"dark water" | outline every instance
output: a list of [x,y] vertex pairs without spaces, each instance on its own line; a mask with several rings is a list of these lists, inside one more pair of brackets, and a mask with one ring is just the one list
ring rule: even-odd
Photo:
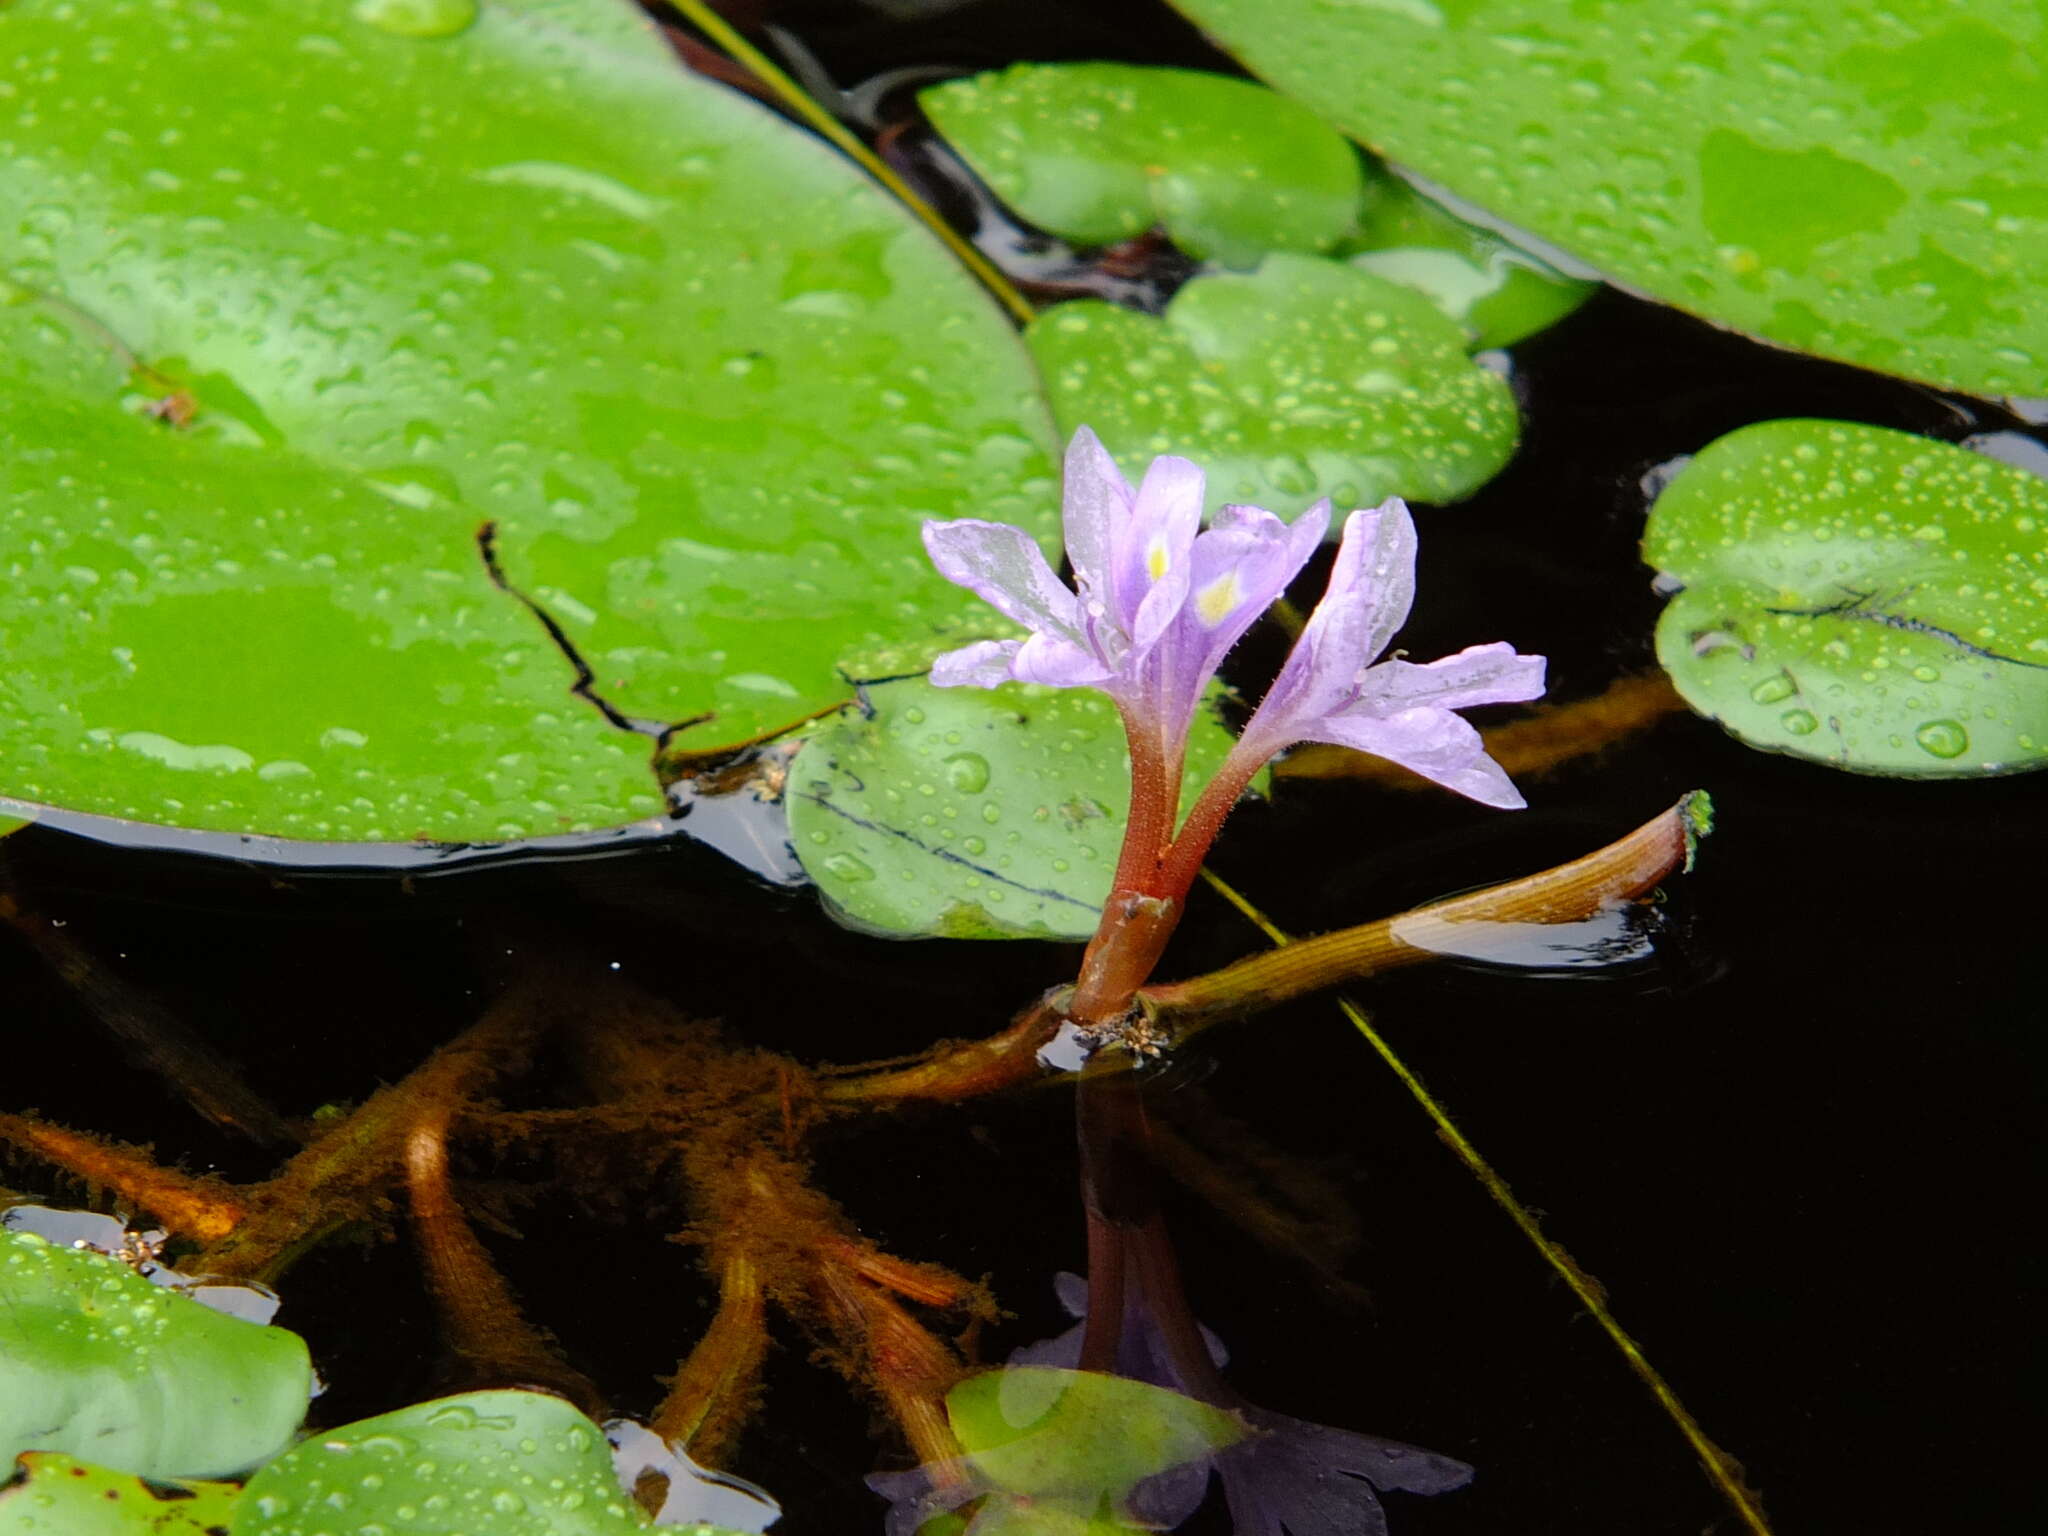
[[[1401,973],[1358,996],[1613,1304],[1710,1433],[1746,1464],[1781,1532],[2033,1529],[2044,1510],[2025,1398],[2033,1396],[2043,1021],[2037,876],[2048,860],[2039,780],[1917,785],[1860,779],[1749,751],[1689,717],[1533,784],[1521,815],[1344,784],[1290,784],[1279,804],[1242,813],[1215,862],[1289,928],[1326,929],[1578,855],[1703,785],[1720,813],[1700,871],[1673,883],[1655,958],[1588,981],[1444,966]],[[992,1029],[1075,962],[1063,947],[892,945],[840,933],[802,895],[762,889],[687,840],[621,857],[415,880],[291,875],[108,849],[31,829],[4,845],[19,885],[38,905],[235,1058],[287,1113],[370,1093],[474,1018],[514,951],[558,953],[598,990],[631,982],[802,1060],[858,1061]],[[1345,1275],[1371,1294],[1354,1306],[1187,1199],[1174,1212],[1196,1308],[1233,1349],[1233,1381],[1252,1400],[1295,1415],[1405,1438],[1475,1463],[1473,1487],[1436,1500],[1388,1499],[1395,1533],[1682,1533],[1735,1527],[1669,1423],[1328,1002],[1310,1002],[1209,1038],[1164,1092],[1227,1146],[1251,1134],[1323,1167],[1363,1231]],[[1420,605],[1401,643],[1426,656],[1497,637],[1552,656],[1555,696],[1578,697],[1647,662],[1656,603],[1636,554],[1645,470],[1747,420],[1832,415],[1951,438],[2009,424],[1992,408],[1749,344],[1611,294],[1514,353],[1528,414],[1521,457],[1472,504],[1424,515]],[[985,1359],[1058,1328],[1051,1276],[1082,1264],[1067,1102],[1059,1089],[849,1126],[821,1143],[821,1182],[891,1251],[991,1277],[1015,1320],[982,1343]],[[556,1197],[519,1212],[520,1240],[486,1236],[528,1306],[624,1411],[645,1411],[707,1317],[711,1293],[659,1206],[620,1226]],[[246,1178],[267,1161],[208,1128],[117,1055],[62,987],[10,938],[0,948],[10,1058],[0,1101]],[[290,1273],[282,1322],[305,1333],[332,1391],[317,1407],[323,1423],[383,1410],[434,1389],[435,1344],[405,1244],[332,1247]],[[1198,41],[1147,7],[972,6],[902,29],[823,3],[779,12],[843,81],[907,61],[1091,55],[1201,63]],[[737,1468],[783,1498],[789,1536],[878,1529],[879,1505],[858,1484],[880,1456],[870,1413],[785,1330],[764,1412]],[[1193,912],[1164,973],[1203,970],[1254,946],[1241,920],[1209,900]],[[547,1099],[547,1066],[515,1093]]]

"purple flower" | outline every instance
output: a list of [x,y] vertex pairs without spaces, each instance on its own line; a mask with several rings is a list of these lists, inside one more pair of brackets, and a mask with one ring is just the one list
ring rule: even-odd
[[1207,531],[1200,531],[1205,479],[1198,467],[1181,457],[1157,457],[1134,492],[1094,434],[1083,426],[1066,452],[1063,503],[1064,543],[1077,588],[1062,583],[1031,536],[1010,525],[970,519],[924,525],[925,546],[939,571],[1030,631],[1026,639],[981,642],[939,657],[930,674],[935,685],[992,687],[1009,680],[1098,688],[1115,699],[1134,729],[1145,729],[1175,763],[1200,696],[1229,649],[1305,564],[1326,531],[1330,504],[1321,501],[1290,526],[1256,506],[1225,506]]
[[1519,655],[1505,642],[1476,646],[1425,665],[1394,659],[1373,664],[1408,616],[1414,593],[1415,531],[1407,507],[1396,497],[1375,509],[1355,511],[1348,516],[1324,596],[1232,754],[1246,777],[1273,754],[1298,741],[1326,741],[1382,757],[1484,804],[1513,809],[1526,803],[1500,767],[1487,756],[1478,731],[1451,711],[1475,705],[1532,700],[1543,693],[1545,661],[1542,657]]

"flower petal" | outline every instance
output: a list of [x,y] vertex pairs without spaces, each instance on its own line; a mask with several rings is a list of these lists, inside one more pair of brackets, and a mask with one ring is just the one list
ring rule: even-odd
[[1358,700],[1376,713],[1391,713],[1423,705],[1452,710],[1484,704],[1524,702],[1541,697],[1544,688],[1545,658],[1519,654],[1505,641],[1466,648],[1460,652],[1423,665],[1393,659],[1369,668],[1360,685]]
[[1035,631],[1051,631],[1075,644],[1080,644],[1077,597],[1055,575],[1038,545],[1024,530],[1007,524],[970,519],[947,522],[927,521],[923,526],[923,542],[935,566],[946,579],[972,591],[1009,618]]
[[1084,599],[1093,592],[1108,601],[1113,585],[1113,560],[1119,536],[1130,518],[1134,492],[1093,430],[1083,425],[1077,429],[1065,454],[1062,495],[1064,546]]
[[979,642],[941,655],[931,664],[929,680],[935,687],[971,686],[993,688],[1013,679],[1012,663],[1023,643],[1017,640]]
[[1413,600],[1416,539],[1412,521],[1401,499],[1392,497],[1373,510],[1354,510],[1347,518],[1325,592],[1244,733],[1244,739],[1263,748],[1268,755],[1295,740],[1316,739],[1316,723],[1346,708],[1355,695],[1361,673],[1403,624]]
[[1113,680],[1115,674],[1093,650],[1042,631],[1031,636],[1022,643],[1010,665],[1011,674],[1018,680],[1057,687],[1102,686]]
[[1388,715],[1348,712],[1328,716],[1298,738],[1330,742],[1382,757],[1478,802],[1503,809],[1521,809],[1526,802],[1501,768],[1486,755],[1480,733],[1462,718],[1442,709],[1423,706]]
[[1462,1487],[1473,1475],[1468,1464],[1416,1447],[1251,1408],[1244,1415],[1259,1433],[1216,1456],[1215,1467],[1223,1482],[1235,1536],[1384,1536],[1387,1526],[1373,1489],[1391,1489],[1428,1494]]
[[1189,553],[1201,524],[1205,478],[1199,467],[1184,458],[1160,456],[1150,464],[1136,494],[1130,518],[1118,541],[1113,555],[1115,611],[1138,651],[1150,645],[1176,617],[1189,589]]

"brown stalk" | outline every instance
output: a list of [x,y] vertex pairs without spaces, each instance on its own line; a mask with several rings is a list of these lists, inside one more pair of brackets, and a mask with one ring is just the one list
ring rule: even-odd
[[222,1180],[187,1174],[159,1166],[146,1151],[70,1130],[30,1116],[0,1114],[0,1140],[53,1165],[94,1188],[109,1191],[126,1204],[152,1216],[176,1236],[201,1243],[217,1242],[235,1229],[246,1217],[249,1209],[241,1193]]
[[40,915],[24,909],[13,895],[0,891],[0,918],[19,933],[86,1007],[87,1011],[123,1045],[137,1064],[163,1077],[198,1113],[215,1124],[270,1145],[296,1144],[301,1139],[284,1119],[246,1082],[229,1062],[154,999],[125,980],[85,946]]
[[1013,1087],[1043,1075],[1036,1054],[1054,1038],[1061,1022],[1067,989],[1059,988],[1028,1008],[1005,1031],[981,1041],[944,1043],[918,1064],[882,1072],[827,1079],[818,1085],[819,1096],[827,1102],[882,1110],[909,1099],[950,1103]]
[[715,1468],[729,1463],[760,1396],[760,1374],[767,1354],[766,1303],[759,1270],[751,1255],[737,1247],[725,1260],[720,1271],[720,1305],[709,1328],[681,1364],[649,1427],[666,1443],[684,1445],[697,1463]]
[[359,1108],[294,1157],[277,1177],[247,1190],[248,1218],[197,1256],[194,1267],[223,1278],[273,1281],[300,1253],[327,1234],[383,1216],[390,1204],[386,1191],[405,1158],[414,1127],[425,1117],[443,1112],[452,1117],[489,1083],[523,1065],[542,1022],[530,988],[517,985],[494,1001],[478,1021],[433,1054],[401,1082],[379,1090]]
[[454,1194],[448,1173],[447,1134],[454,1106],[442,1101],[431,1106],[415,1121],[405,1139],[404,1165],[413,1235],[441,1327],[441,1339],[452,1365],[450,1385],[459,1390],[528,1386],[559,1394],[595,1418],[603,1418],[603,1400],[592,1382],[565,1362],[546,1336],[525,1318],[510,1288],[470,1226]]
[[1500,923],[1563,923],[1583,920],[1614,903],[1643,895],[1687,859],[1696,831],[1694,797],[1689,797],[1612,845],[1572,862],[1523,879],[1352,928],[1298,941],[1191,980],[1145,988],[1137,996],[1153,1027],[1178,1041],[1225,1020],[1263,1011],[1318,990],[1431,959],[1455,947],[1461,925]]

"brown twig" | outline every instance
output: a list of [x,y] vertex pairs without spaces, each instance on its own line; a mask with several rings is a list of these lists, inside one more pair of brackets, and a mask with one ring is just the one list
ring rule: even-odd
[[107,1190],[129,1205],[152,1216],[174,1235],[201,1243],[219,1241],[245,1220],[249,1208],[242,1194],[222,1180],[188,1174],[160,1166],[143,1150],[73,1131],[30,1116],[0,1114],[0,1140],[61,1169],[91,1187]]
[[1692,796],[1627,836],[1584,858],[1531,876],[1396,916],[1259,953],[1203,977],[1145,988],[1137,996],[1153,1029],[1179,1041],[1224,1020],[1266,1010],[1309,993],[1460,950],[1461,925],[1511,923],[1562,923],[1583,920],[1611,904],[1643,895],[1687,859],[1696,831]]

